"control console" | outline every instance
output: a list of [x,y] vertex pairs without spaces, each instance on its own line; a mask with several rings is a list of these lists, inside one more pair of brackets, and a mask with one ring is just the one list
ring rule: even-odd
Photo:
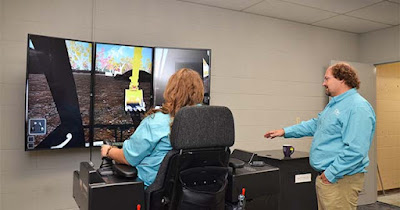
[[115,209],[116,203],[119,209],[137,209],[138,205],[143,207],[145,202],[144,199],[144,183],[136,177],[137,172],[135,168],[129,167],[134,173],[128,172],[128,177],[113,174],[117,165],[113,165],[112,170],[106,169],[95,170],[88,162],[81,162],[79,171],[73,171],[73,197],[81,210],[87,210],[91,209],[100,210],[104,210]]

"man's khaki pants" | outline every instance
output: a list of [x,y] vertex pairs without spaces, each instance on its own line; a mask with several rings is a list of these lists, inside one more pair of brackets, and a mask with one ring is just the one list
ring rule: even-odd
[[359,192],[362,190],[364,182],[364,173],[358,173],[353,175],[347,175],[340,179],[335,183],[331,184],[327,184],[323,183],[321,178],[319,175],[316,179],[316,190],[319,210],[356,210]]

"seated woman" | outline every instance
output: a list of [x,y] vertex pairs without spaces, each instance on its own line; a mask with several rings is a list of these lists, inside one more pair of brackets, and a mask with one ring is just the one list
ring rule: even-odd
[[122,149],[107,145],[103,145],[101,149],[101,156],[113,159],[117,162],[137,167],[138,173],[138,177],[144,181],[145,187],[152,184],[156,176],[161,163],[168,151],[172,150],[169,137],[171,125],[175,115],[179,109],[185,106],[191,106],[202,103],[204,95],[204,89],[202,80],[198,72],[190,69],[183,68],[171,76],[164,92],[164,97],[165,101],[160,109],[151,109],[146,115],[131,137],[125,141]]

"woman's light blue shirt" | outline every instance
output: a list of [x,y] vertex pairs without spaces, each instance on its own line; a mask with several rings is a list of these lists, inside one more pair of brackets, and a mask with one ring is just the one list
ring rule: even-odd
[[123,152],[125,157],[129,164],[136,167],[138,171],[138,177],[145,182],[143,183],[147,186],[151,185],[154,181],[161,163],[168,151],[172,149],[169,137],[170,131],[170,126],[171,118],[169,114],[165,114],[161,112],[156,113],[151,115],[142,120],[142,121],[130,138],[123,143]]
[[305,136],[314,136],[310,150],[310,164],[316,171],[325,171],[324,174],[331,183],[334,183],[345,175],[350,175],[366,171],[365,169],[369,163],[368,152],[371,145],[375,129],[376,116],[372,107],[355,89],[351,89],[342,94],[332,98],[323,111],[317,115],[319,117],[300,123],[300,124],[284,128],[285,132],[285,138],[299,138]]

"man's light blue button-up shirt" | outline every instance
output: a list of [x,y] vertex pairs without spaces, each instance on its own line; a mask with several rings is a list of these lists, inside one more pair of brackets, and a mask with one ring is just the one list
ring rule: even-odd
[[333,97],[322,112],[318,114],[318,117],[301,123],[296,125],[284,128],[285,132],[285,138],[298,138],[306,136],[314,136],[310,151],[310,164],[316,171],[323,171],[327,179],[332,183],[334,183],[345,175],[351,175],[362,172],[366,172],[366,168],[369,163],[368,152],[374,135],[376,118],[373,108],[355,89],[351,89],[340,95]]

